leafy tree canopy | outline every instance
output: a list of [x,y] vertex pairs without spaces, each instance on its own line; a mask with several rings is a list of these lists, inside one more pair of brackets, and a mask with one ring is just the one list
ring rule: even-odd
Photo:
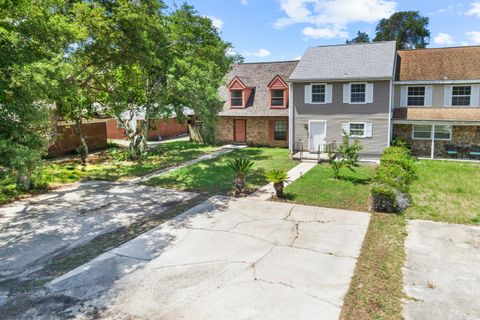
[[358,31],[357,34],[357,36],[350,40],[346,40],[346,44],[363,43],[367,43],[371,42],[369,35],[365,32]]
[[376,35],[373,41],[397,41],[397,49],[409,49],[424,48],[428,45],[430,37],[430,31],[428,30],[429,18],[421,16],[418,11],[403,11],[395,13],[387,19],[382,19],[376,27]]

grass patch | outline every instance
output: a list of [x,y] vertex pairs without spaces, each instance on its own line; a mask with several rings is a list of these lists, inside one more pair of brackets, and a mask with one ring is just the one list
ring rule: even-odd
[[81,180],[97,180],[116,181],[146,174],[161,169],[179,164],[217,150],[218,147],[186,141],[173,141],[158,145],[156,148],[149,150],[148,154],[138,161],[128,161],[126,152],[122,148],[116,147],[111,147],[104,152],[90,156],[86,167],[81,166],[79,159],[75,159],[59,162],[47,161],[36,178],[37,183],[31,191],[27,193],[17,189],[14,180],[5,173],[0,172],[0,204],[12,201],[22,195],[45,191],[50,187],[54,187],[62,184],[71,183]]
[[403,319],[401,314],[402,308],[401,300],[403,296],[403,280],[402,267],[405,259],[404,244],[406,233],[406,225],[404,216],[378,213],[374,213],[371,217],[370,223],[363,243],[361,253],[358,259],[355,272],[351,282],[349,290],[345,299],[340,319],[344,320],[397,319]]
[[476,163],[449,161],[434,161],[424,160],[417,163],[418,180],[414,181],[411,188],[412,204],[405,212],[406,217],[410,219],[421,219],[466,224],[480,224],[480,164]]
[[264,175],[266,171],[273,169],[288,170],[294,167],[297,163],[288,157],[289,152],[288,149],[274,148],[245,148],[240,150],[236,150],[232,152],[215,159],[203,161],[177,170],[169,174],[164,175],[151,179],[146,182],[147,185],[190,191],[201,192],[212,194],[230,194],[234,189],[234,184],[235,174],[227,164],[228,160],[241,157],[249,159],[255,163],[251,171],[246,178],[246,189],[251,192],[268,183]]
[[368,210],[369,188],[370,181],[374,174],[375,169],[375,165],[361,165],[354,173],[343,167],[340,172],[341,179],[334,179],[333,170],[326,164],[316,166],[290,185],[286,187],[285,191],[289,200],[298,203],[309,205],[335,208],[364,211]]

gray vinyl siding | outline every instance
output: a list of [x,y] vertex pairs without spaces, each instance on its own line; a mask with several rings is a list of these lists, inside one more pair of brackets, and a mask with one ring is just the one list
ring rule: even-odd
[[340,82],[328,83],[333,85],[332,92],[332,104],[305,104],[305,85],[310,83],[293,83],[293,90],[294,124],[293,141],[298,142],[301,138],[304,148],[308,148],[308,129],[305,129],[305,125],[310,120],[323,120],[327,121],[326,143],[330,143],[334,141],[338,144],[342,142],[341,128],[342,130],[342,122],[361,122],[372,123],[373,127],[373,134],[371,138],[365,138],[359,139],[363,146],[362,154],[367,155],[380,155],[388,145],[389,121],[389,117],[390,81],[370,81],[374,84],[373,95],[373,103],[367,104],[343,104],[343,85],[349,82]]

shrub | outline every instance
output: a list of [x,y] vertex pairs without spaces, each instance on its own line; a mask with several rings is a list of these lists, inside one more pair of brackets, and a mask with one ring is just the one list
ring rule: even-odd
[[288,181],[288,175],[286,171],[273,169],[265,173],[265,177],[266,177],[268,181],[273,183],[277,198],[283,198],[284,196],[284,183]]
[[359,152],[364,148],[357,139],[350,145],[350,139],[348,135],[345,131],[342,131],[343,137],[342,144],[338,148],[337,154],[332,153],[332,150],[328,150],[329,154],[329,166],[333,169],[334,173],[334,178],[339,180],[340,176],[339,173],[341,168],[345,167],[354,172],[359,165]]
[[374,177],[371,190],[372,208],[374,211],[389,212],[401,212],[407,208],[409,200],[409,188],[412,182],[416,179],[415,162],[408,149],[404,147],[393,146],[386,149],[380,160],[380,165],[377,169]]
[[248,173],[250,171],[254,164],[254,162],[250,160],[242,158],[235,158],[237,159],[229,160],[226,164],[235,172],[236,176],[236,186],[235,195],[239,195],[242,194],[245,186],[245,178]]
[[403,138],[398,137],[394,139],[393,140],[391,144],[391,145],[395,147],[400,147],[405,148],[409,150],[411,150],[411,146],[410,142]]

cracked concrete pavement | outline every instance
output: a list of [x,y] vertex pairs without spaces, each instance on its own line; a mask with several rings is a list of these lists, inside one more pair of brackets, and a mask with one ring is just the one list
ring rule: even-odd
[[[193,198],[197,194],[142,186],[132,186],[120,183],[90,181],[72,185],[41,195],[0,207],[0,282],[19,277],[23,277],[42,268],[47,261],[56,255],[87,243],[97,236],[130,224],[137,219],[153,214],[159,213],[180,202]],[[4,290],[0,286],[0,293],[5,294]]]
[[480,288],[480,227],[418,220],[409,221],[408,236],[405,243],[407,258],[404,270],[404,290],[409,298],[404,302],[403,311],[405,319],[444,320],[462,319],[467,320],[480,319],[480,302],[478,295]]
[[[355,212],[249,199],[234,199],[227,197],[215,196],[167,222],[47,284],[48,294],[64,296],[77,303],[64,311],[61,316],[75,316],[79,319],[88,319],[93,313],[97,317],[107,319],[277,319],[338,319],[369,221],[369,213]],[[42,318],[42,314],[36,314],[36,318]]]

